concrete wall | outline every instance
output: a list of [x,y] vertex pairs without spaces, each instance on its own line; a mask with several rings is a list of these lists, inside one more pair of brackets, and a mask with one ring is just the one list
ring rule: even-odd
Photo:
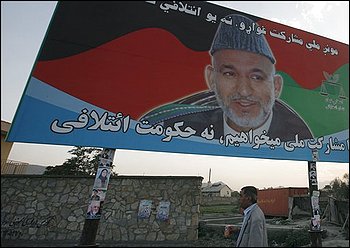
[[29,165],[27,166],[25,172],[22,174],[33,175],[41,175],[45,172],[46,168],[45,166],[31,164],[27,164]]
[[[109,184],[96,237],[97,241],[163,241],[190,241],[198,239],[199,205],[201,200],[200,191],[202,177],[160,177],[138,176],[119,176],[111,178]],[[95,177],[60,177],[29,175],[1,175],[1,240],[74,240],[79,241],[83,229],[88,203]],[[156,219],[156,212],[159,201],[170,201],[170,211],[168,221],[160,221]],[[152,201],[152,211],[150,217],[146,219],[138,219],[138,212],[139,202],[144,199]]]

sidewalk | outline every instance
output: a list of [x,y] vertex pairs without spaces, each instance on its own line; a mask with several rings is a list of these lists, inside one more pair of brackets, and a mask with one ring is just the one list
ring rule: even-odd
[[174,242],[166,241],[160,241],[156,242],[152,241],[126,241],[106,242],[102,242],[96,241],[96,245],[89,245],[79,246],[79,241],[74,241],[70,240],[70,241],[65,240],[59,241],[42,241],[34,240],[36,241],[18,240],[1,240],[1,247],[191,247],[195,246],[195,242],[184,242],[178,241]]

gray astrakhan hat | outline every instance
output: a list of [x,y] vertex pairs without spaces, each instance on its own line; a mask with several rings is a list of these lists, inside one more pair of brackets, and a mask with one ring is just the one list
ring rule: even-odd
[[[225,17],[226,20],[230,20],[229,25],[225,22],[220,22],[212,43],[209,53],[213,55],[216,51],[224,49],[228,49],[241,50],[251,52],[265,56],[274,64],[276,62],[273,54],[265,37],[263,33],[258,33],[251,29],[256,29],[259,25],[252,20],[244,16],[235,14],[232,14]],[[249,32],[247,31],[249,26],[250,28]],[[232,19],[232,25],[230,24]],[[244,23],[244,25],[240,23]]]

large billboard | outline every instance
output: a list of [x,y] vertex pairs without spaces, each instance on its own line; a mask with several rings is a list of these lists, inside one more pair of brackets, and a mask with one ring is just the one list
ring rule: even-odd
[[7,140],[19,142],[100,147],[124,149],[244,157],[315,161],[349,162],[349,46],[345,44],[281,24],[202,1],[153,1],[127,2],[87,1],[83,2],[65,1],[58,3],[17,111]]

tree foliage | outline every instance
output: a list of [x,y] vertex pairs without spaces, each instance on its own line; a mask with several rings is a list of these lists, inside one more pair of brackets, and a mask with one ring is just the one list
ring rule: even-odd
[[346,173],[342,176],[344,177],[341,179],[338,177],[331,181],[330,184],[325,186],[324,189],[325,190],[326,190],[334,197],[338,199],[349,199],[349,175],[350,174]]
[[[73,150],[67,151],[73,155],[73,156],[65,161],[62,165],[50,166],[47,167],[43,175],[84,175],[88,176],[89,175],[95,175],[98,167],[99,158],[102,150],[101,148],[87,147],[83,147],[77,146],[72,149]],[[116,175],[113,171],[111,175]],[[113,170],[114,165],[112,165]]]

